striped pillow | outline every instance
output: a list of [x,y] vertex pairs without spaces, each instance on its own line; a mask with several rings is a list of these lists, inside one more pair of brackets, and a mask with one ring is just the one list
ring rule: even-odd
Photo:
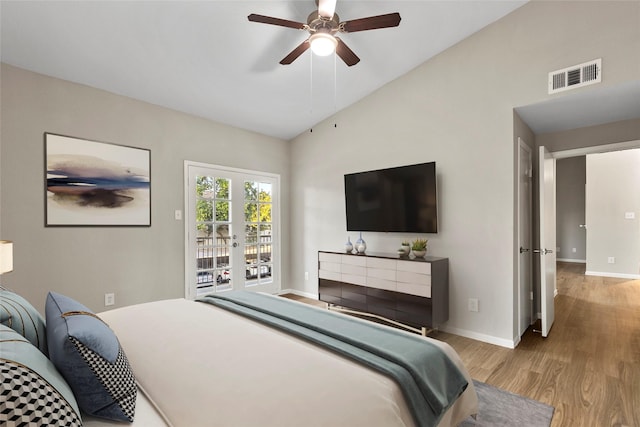
[[23,336],[39,349],[43,354],[48,355],[47,339],[46,335],[45,320],[43,316],[25,299],[19,295],[11,291],[0,288],[0,323],[11,328]]

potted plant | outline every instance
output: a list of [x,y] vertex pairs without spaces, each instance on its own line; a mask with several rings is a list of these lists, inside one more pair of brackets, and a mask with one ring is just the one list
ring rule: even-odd
[[424,257],[426,253],[428,239],[422,239],[418,238],[412,242],[411,248],[413,253],[415,257]]
[[405,240],[406,241],[402,241],[400,250],[398,251],[400,254],[401,255],[409,255],[409,254],[411,250],[411,246],[410,242]]

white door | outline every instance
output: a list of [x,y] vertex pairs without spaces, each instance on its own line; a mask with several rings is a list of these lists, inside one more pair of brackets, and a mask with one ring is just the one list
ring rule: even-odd
[[540,285],[542,336],[547,337],[554,321],[554,302],[556,283],[556,256],[555,252],[556,240],[556,209],[555,160],[545,147],[540,147],[539,156],[539,215],[540,221],[539,228],[540,232],[539,247],[536,251],[540,258]]
[[519,260],[518,264],[519,268],[518,306],[519,314],[519,323],[518,330],[521,337],[533,320],[532,267],[531,235],[532,193],[532,163],[531,150],[519,137],[518,178],[518,198]]
[[247,290],[274,293],[280,291],[279,186],[279,177],[270,174],[185,162],[185,188],[187,212],[186,231],[187,236],[185,256],[186,298],[193,298],[209,293],[243,289]]

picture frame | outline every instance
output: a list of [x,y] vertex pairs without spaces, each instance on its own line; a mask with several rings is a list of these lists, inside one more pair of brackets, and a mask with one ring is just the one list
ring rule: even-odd
[[44,136],[45,154],[45,227],[72,226],[99,227],[118,226],[151,227],[151,150],[45,132]]

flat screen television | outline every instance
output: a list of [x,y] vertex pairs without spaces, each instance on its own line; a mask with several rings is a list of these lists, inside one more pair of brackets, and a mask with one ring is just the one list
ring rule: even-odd
[[436,162],[431,162],[398,167],[348,174],[344,175],[347,230],[354,231],[433,233],[437,233],[437,205],[436,182]]

